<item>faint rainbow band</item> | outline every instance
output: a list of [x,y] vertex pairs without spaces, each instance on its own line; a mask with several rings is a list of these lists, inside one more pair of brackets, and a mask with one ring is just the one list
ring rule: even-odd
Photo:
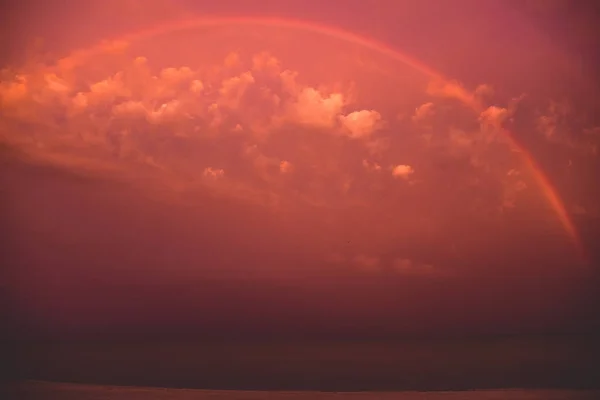
[[[441,74],[418,60],[400,52],[380,42],[362,35],[358,35],[340,28],[311,22],[286,18],[260,17],[203,17],[173,21],[164,23],[123,36],[110,43],[129,43],[176,31],[180,31],[205,27],[229,25],[256,25],[299,29],[321,34],[368,48],[418,70],[439,83],[452,82]],[[576,249],[584,264],[587,259],[584,247],[577,231],[558,193],[547,176],[539,166],[528,150],[520,144],[511,132],[505,129],[503,131],[511,147],[521,154],[524,164],[531,172],[535,180]],[[73,52],[68,56],[58,61],[58,65],[62,70],[84,65],[90,57],[107,51],[108,42],[103,42],[94,46]],[[462,88],[457,86],[454,96],[479,114],[483,109],[471,93]]]

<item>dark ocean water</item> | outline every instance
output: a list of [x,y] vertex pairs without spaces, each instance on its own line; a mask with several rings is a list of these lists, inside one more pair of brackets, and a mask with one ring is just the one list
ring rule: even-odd
[[396,392],[314,392],[232,391],[219,391],[192,389],[181,389],[87,385],[48,382],[28,381],[11,386],[3,398],[36,400],[40,399],[73,400],[195,400],[258,400],[262,399],[309,400],[343,400],[347,399],[366,400],[544,400],[597,400],[600,396],[600,391],[584,390],[530,390],[524,389],[453,391],[423,392],[412,391]]
[[600,389],[600,343],[596,336],[557,336],[553,337],[514,337],[438,340],[412,340],[377,342],[297,342],[229,343],[222,342],[70,343],[23,344],[14,348],[13,377],[19,380],[36,380],[111,385],[240,390],[295,390],[338,391],[460,390],[514,388],[572,389]]

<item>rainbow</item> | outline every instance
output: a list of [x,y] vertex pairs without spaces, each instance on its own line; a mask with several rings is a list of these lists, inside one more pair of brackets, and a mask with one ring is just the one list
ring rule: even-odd
[[[418,60],[395,49],[373,39],[344,30],[340,28],[306,21],[285,18],[261,17],[202,17],[189,19],[173,21],[129,34],[109,42],[105,41],[89,48],[73,52],[68,56],[58,61],[57,66],[62,69],[68,69],[83,65],[93,56],[109,51],[111,48],[125,46],[130,43],[169,33],[205,27],[231,25],[255,25],[296,29],[313,32],[361,46],[377,52],[399,62],[414,68],[439,83],[450,83],[451,81],[438,72]],[[531,173],[546,199],[558,218],[565,231],[581,256],[582,260],[586,259],[582,243],[575,227],[558,193],[549,179],[526,148],[518,142],[514,136],[508,131],[504,131],[510,145],[520,154],[525,165]],[[479,114],[483,109],[469,92],[457,86],[455,97]]]

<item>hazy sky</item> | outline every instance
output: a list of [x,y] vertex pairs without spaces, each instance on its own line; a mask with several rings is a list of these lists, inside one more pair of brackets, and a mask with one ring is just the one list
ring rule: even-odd
[[0,83],[2,219],[10,310],[15,326],[32,334],[181,334],[224,333],[242,335],[288,332],[337,335],[585,330],[598,326],[597,272],[600,225],[598,82],[593,73],[598,56],[592,34],[592,10],[575,8],[562,1],[343,1],[109,1],[16,2],[5,16],[1,58],[6,67]]

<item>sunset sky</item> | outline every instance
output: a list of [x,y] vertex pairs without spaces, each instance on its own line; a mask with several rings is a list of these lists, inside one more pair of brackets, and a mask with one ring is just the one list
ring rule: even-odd
[[3,17],[0,94],[1,210],[9,315],[17,332],[34,337],[158,335],[261,335],[276,334],[372,336],[427,334],[588,331],[599,326],[598,269],[600,254],[594,246],[600,237],[600,135],[599,80],[593,75],[598,58],[589,10],[568,6],[566,1],[384,0],[366,2],[125,0],[44,2],[31,0],[16,2]]

